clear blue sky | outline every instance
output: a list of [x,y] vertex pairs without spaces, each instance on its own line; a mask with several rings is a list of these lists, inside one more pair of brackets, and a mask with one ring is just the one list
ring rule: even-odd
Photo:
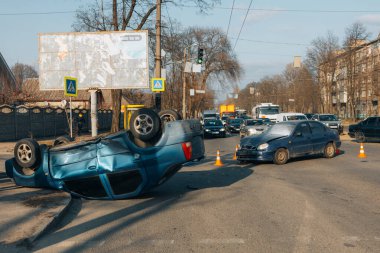
[[[281,73],[287,64],[292,62],[293,56],[298,55],[304,58],[308,44],[314,39],[320,36],[325,36],[329,29],[343,41],[345,29],[354,22],[359,21],[365,25],[368,31],[372,33],[372,38],[376,38],[380,30],[380,0],[291,0],[253,0],[251,8],[256,9],[249,12],[238,42],[235,51],[243,67],[245,73],[238,84],[241,88],[251,81],[258,81],[266,75],[272,75]],[[93,1],[87,0],[0,0],[0,18],[1,30],[0,51],[10,66],[18,62],[28,64],[38,68],[38,33],[53,32],[67,32],[72,31],[71,26],[74,20],[74,12],[80,6]],[[225,31],[227,31],[233,0],[222,0],[221,4],[206,16],[199,15],[197,9],[192,7],[176,8],[168,5],[169,16],[181,22],[183,26],[218,27]],[[229,36],[234,45],[251,0],[236,0],[230,23]],[[68,12],[70,13],[42,14],[25,14],[29,13],[45,13],[48,12]],[[162,12],[167,15],[165,7]]]

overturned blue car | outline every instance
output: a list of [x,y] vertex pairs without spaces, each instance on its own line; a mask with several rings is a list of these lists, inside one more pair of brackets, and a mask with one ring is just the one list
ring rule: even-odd
[[204,148],[202,128],[200,122],[196,120],[182,120],[166,122],[158,128],[153,126],[156,121],[151,118],[154,114],[141,114],[133,120],[134,128],[140,135],[145,136],[155,129],[156,133],[154,144],[144,146],[136,144],[135,136],[132,131],[124,131],[91,140],[49,147],[43,144],[39,145],[34,139],[23,139],[16,144],[14,152],[15,157],[6,161],[6,173],[8,177],[12,178],[17,185],[29,187],[45,187],[67,191],[77,196],[93,199],[118,199],[134,197],[146,192],[163,183],[178,171],[185,163],[204,158]]

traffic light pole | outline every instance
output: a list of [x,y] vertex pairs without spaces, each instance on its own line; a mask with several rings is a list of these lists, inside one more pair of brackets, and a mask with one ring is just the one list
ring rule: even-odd
[[[157,78],[161,78],[161,0],[157,0],[156,3],[156,37],[155,64],[155,77]],[[155,95],[155,106],[156,110],[160,111],[161,109],[161,92],[156,92]]]

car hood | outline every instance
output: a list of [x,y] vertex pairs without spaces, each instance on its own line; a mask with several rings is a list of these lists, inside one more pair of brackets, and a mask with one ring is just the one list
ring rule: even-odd
[[216,130],[220,131],[219,130],[223,128],[223,126],[205,126],[204,129],[206,130],[207,129],[212,131]]
[[266,125],[256,125],[254,126],[246,126],[247,129],[261,129],[265,130],[269,127]]
[[261,144],[271,142],[271,141],[283,138],[287,138],[289,136],[279,135],[266,134],[265,133],[257,136],[249,136],[242,139],[240,144],[242,148],[245,146],[257,146]]
[[341,124],[341,122],[339,121],[320,121],[321,123],[328,124]]

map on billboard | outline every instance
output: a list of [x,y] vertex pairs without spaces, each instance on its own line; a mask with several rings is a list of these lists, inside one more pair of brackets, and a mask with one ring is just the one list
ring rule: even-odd
[[39,81],[41,90],[64,90],[62,83],[65,76],[73,76],[77,77],[78,87],[85,90],[90,88],[113,89],[149,88],[148,42],[148,35],[147,31],[127,31],[113,32],[64,33],[48,34],[39,34]]

